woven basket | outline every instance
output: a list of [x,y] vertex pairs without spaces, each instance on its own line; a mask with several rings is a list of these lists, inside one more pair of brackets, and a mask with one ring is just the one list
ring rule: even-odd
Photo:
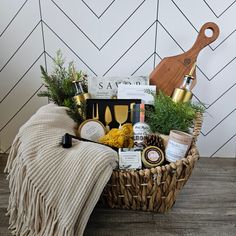
[[187,181],[191,174],[195,164],[199,158],[199,154],[195,144],[196,144],[197,138],[201,130],[202,120],[202,115],[198,112],[193,131],[194,140],[186,158],[177,161],[163,166],[149,169],[137,170],[114,170],[110,179],[103,192],[101,199],[104,204],[111,208],[129,209],[136,210],[151,211],[163,213],[168,211],[174,204],[179,191],[180,191]]

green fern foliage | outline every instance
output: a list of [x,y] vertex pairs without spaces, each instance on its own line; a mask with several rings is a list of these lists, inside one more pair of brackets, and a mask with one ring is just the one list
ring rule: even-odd
[[[86,78],[80,70],[79,72],[75,71],[74,63],[71,61],[66,69],[65,64],[65,60],[63,59],[61,51],[58,51],[56,56],[54,59],[54,63],[53,72],[50,74],[47,73],[43,66],[40,66],[41,73],[43,82],[46,88],[46,91],[40,91],[38,94],[39,97],[48,97],[49,101],[53,102],[59,106],[64,106],[69,108],[68,113],[77,123],[81,123],[84,119],[85,109],[85,105],[78,106],[73,98],[76,92],[74,85],[71,81],[77,80],[82,82],[84,90],[87,91]],[[79,112],[79,110],[82,111],[83,112]]]
[[157,132],[168,135],[171,130],[179,130],[185,132],[189,132],[191,127],[193,127],[196,116],[196,111],[203,113],[205,109],[200,105],[190,103],[192,102],[181,103],[177,103],[173,102],[171,98],[165,95],[161,92],[157,93],[159,94],[154,95],[154,107],[146,111],[147,121],[152,131],[153,132]]

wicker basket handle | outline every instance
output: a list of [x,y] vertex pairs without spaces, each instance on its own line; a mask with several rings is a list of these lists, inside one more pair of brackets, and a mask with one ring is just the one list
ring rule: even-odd
[[196,143],[197,139],[197,138],[199,135],[201,131],[203,119],[203,114],[199,112],[196,113],[196,118],[194,123],[193,134],[194,143]]

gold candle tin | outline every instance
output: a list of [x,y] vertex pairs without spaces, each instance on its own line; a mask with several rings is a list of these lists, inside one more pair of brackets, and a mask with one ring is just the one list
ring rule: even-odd
[[81,123],[78,129],[78,134],[80,138],[82,138],[96,142],[99,142],[99,138],[100,138],[106,134],[106,129],[104,125],[99,121],[94,119],[88,119]]
[[163,151],[159,148],[155,146],[149,146],[144,149],[142,153],[142,161],[145,167],[150,168],[152,168],[161,165],[164,161],[165,160]]

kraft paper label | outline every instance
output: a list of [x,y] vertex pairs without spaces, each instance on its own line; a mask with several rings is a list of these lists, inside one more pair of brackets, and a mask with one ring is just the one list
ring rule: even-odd
[[178,143],[172,140],[169,140],[168,143],[166,150],[166,156],[168,161],[174,162],[185,157],[186,153],[188,149],[188,145],[184,144]]

